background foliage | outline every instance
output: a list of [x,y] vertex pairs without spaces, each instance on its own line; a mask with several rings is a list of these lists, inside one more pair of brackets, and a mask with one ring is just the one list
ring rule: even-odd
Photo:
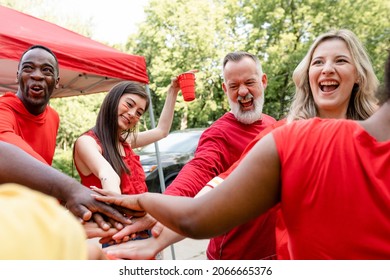
[[[237,50],[244,50],[256,54],[263,63],[263,69],[268,77],[268,83],[264,112],[278,119],[283,117],[287,111],[294,92],[294,87],[291,77],[294,69],[302,58],[316,36],[331,29],[347,28],[355,32],[364,44],[371,58],[378,77],[382,82],[383,74],[383,66],[390,43],[390,2],[381,0],[271,0],[267,1],[248,0],[150,0],[145,10],[147,19],[139,26],[138,33],[130,36],[126,45],[115,47],[123,51],[144,56],[147,62],[153,106],[157,122],[164,103],[166,90],[171,78],[184,71],[198,69],[196,84],[197,100],[186,104],[179,95],[175,111],[175,118],[172,129],[179,129],[208,126],[230,109],[221,87],[221,62],[226,53]],[[74,141],[83,132],[94,124],[98,109],[105,93],[92,95],[52,100],[52,105],[61,115],[61,125],[58,137],[58,144],[54,166],[71,175],[71,154]],[[69,21],[66,27],[84,35],[89,36],[88,22],[79,22],[76,18],[76,23]],[[148,113],[141,121],[140,131],[151,127]],[[9,6],[16,5],[13,0],[0,0],[1,4]],[[39,3],[43,0],[30,0]]]

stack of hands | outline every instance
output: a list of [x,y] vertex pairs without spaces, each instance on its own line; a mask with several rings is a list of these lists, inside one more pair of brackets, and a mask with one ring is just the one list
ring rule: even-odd
[[[153,259],[157,253],[150,246],[149,250],[149,241],[144,239],[150,237],[146,230],[150,230],[153,239],[157,238],[162,231],[164,226],[156,221],[153,217],[146,213],[138,203],[138,199],[139,195],[124,196],[116,193],[93,187],[91,188],[97,193],[93,195],[96,200],[106,203],[118,210],[126,219],[126,223],[119,222],[112,218],[108,218],[98,214],[94,214],[94,219],[86,222],[82,222],[88,238],[100,238],[98,243],[111,245],[103,249],[108,259]],[[135,241],[138,243],[133,247],[129,242],[137,239],[142,239]],[[141,249],[143,246],[145,250]]]

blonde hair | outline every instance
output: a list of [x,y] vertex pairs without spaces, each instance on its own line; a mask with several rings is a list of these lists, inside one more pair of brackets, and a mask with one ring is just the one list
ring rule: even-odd
[[379,83],[373,69],[369,58],[364,47],[355,34],[351,30],[342,29],[328,32],[321,35],[316,39],[303,59],[296,68],[293,73],[293,80],[296,87],[296,91],[287,118],[288,122],[301,119],[307,119],[318,116],[317,108],[310,87],[308,73],[312,56],[315,50],[322,42],[333,39],[338,39],[345,42],[351,54],[353,63],[357,69],[358,77],[358,82],[353,88],[347,111],[347,119],[363,120],[369,117],[376,111],[378,102],[375,96],[376,91]]

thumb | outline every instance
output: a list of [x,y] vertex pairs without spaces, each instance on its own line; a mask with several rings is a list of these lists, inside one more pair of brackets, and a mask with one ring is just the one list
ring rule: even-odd
[[92,212],[86,209],[80,209],[81,213],[81,217],[84,221],[88,221],[90,220],[92,216]]
[[67,208],[74,216],[78,217],[84,221],[88,221],[90,220],[92,216],[92,212],[87,208],[81,205],[76,205],[72,203],[67,203],[66,205],[65,203],[65,208]]
[[151,230],[152,236],[156,238],[160,235],[164,227],[161,223],[157,222],[153,227]]

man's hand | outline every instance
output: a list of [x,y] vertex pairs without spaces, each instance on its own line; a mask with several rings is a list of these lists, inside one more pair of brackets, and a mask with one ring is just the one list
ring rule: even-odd
[[[92,195],[97,193],[85,187],[70,187],[66,197],[67,198],[65,206],[76,216],[81,218],[84,221],[88,221],[92,219],[103,229],[106,230],[110,228],[111,226],[103,217],[109,218],[123,225],[130,223],[128,215],[133,214],[141,214],[137,211],[133,213],[131,210],[126,209],[126,213],[122,212],[116,208],[103,202],[96,200]],[[124,226],[118,226],[121,228]]]

